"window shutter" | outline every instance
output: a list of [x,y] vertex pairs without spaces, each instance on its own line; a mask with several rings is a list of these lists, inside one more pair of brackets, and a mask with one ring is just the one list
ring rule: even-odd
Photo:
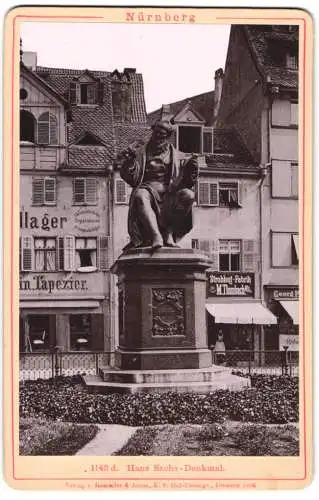
[[119,204],[127,203],[126,186],[126,184],[124,180],[120,179],[116,179],[115,184],[115,202]]
[[78,204],[85,203],[85,179],[83,178],[74,178],[73,181],[73,202],[74,204]]
[[104,86],[103,82],[100,81],[98,84],[98,103],[101,105],[103,105],[104,95]]
[[213,152],[213,131],[210,129],[204,129],[203,134],[203,153],[207,153],[209,154]]
[[210,203],[210,186],[208,182],[198,182],[198,204],[201,205],[209,205]]
[[44,181],[44,202],[50,204],[55,204],[56,202],[56,179],[54,178],[45,178]]
[[33,178],[32,181],[32,204],[35,205],[40,205],[44,204],[44,178]]
[[57,118],[53,115],[50,114],[50,144],[55,145],[58,143],[57,136]]
[[38,122],[38,135],[37,140],[38,144],[49,144],[50,142],[50,119],[49,112],[45,112],[39,117]]
[[88,104],[95,104],[96,102],[96,85],[95,83],[93,84],[88,84],[87,87],[87,100]]
[[204,253],[210,256],[210,241],[208,240],[199,240],[199,250]]
[[258,255],[256,250],[257,244],[258,243],[254,240],[246,239],[247,240],[243,240],[242,244],[243,256],[243,271],[253,271],[253,272],[257,271],[258,259]]
[[75,267],[75,240],[74,236],[65,236],[64,239],[64,270],[69,271],[73,271]]
[[86,178],[86,203],[89,204],[96,204],[97,200],[97,185],[96,178]]
[[242,206],[243,194],[243,182],[239,182],[237,183],[238,195],[238,205]]
[[297,197],[298,197],[298,164],[296,163],[291,163],[291,192],[292,196]]
[[219,269],[219,244],[218,240],[212,240],[211,243],[211,255],[210,253],[211,261],[211,269],[215,271],[218,271]]
[[108,270],[109,266],[109,237],[105,236],[100,236],[98,239],[98,268],[104,271]]
[[33,241],[31,236],[22,236],[21,238],[22,254],[21,265],[21,269],[24,271],[32,271],[33,267]]
[[210,183],[210,205],[214,206],[218,206],[219,204],[219,189],[217,181],[212,183]]
[[77,100],[77,85],[75,82],[71,82],[69,88],[69,99],[70,103],[75,104]]
[[62,237],[58,237],[57,240],[57,250],[56,254],[57,260],[57,267],[56,265],[57,270],[64,270],[64,238]]

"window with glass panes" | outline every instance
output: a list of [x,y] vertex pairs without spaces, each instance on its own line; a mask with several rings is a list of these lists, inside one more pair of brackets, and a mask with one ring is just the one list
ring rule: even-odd
[[91,314],[71,314],[69,318],[70,324],[70,344],[71,350],[88,350],[92,348],[92,335]]
[[35,269],[37,271],[56,271],[56,238],[34,238],[34,247]]
[[239,271],[241,263],[241,240],[219,240],[219,271]]
[[96,238],[76,238],[75,243],[75,260],[76,258],[75,264],[76,268],[83,267],[92,267],[90,266],[97,267],[97,242]]

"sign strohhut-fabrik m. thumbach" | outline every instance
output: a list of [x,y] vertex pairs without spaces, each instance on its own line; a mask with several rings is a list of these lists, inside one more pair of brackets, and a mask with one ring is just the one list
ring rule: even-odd
[[242,297],[254,297],[255,288],[254,275],[253,273],[234,272],[210,272],[208,275],[208,296],[221,297],[229,297],[233,296]]

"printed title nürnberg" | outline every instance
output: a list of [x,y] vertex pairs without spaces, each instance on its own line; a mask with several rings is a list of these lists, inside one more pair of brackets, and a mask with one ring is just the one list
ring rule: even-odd
[[170,14],[166,12],[159,14],[150,14],[142,12],[134,13],[136,12],[126,12],[126,21],[137,22],[162,23],[176,22],[195,23],[196,20],[194,15],[182,14]]

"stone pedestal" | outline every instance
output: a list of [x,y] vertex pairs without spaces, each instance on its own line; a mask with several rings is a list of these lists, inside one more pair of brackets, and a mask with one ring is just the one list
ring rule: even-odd
[[123,370],[156,370],[201,369],[212,366],[211,353],[207,346],[205,305],[206,293],[206,271],[209,266],[207,258],[191,249],[163,248],[152,253],[150,249],[135,249],[121,255],[111,271],[118,275],[119,299],[119,345],[115,357],[116,368]]

